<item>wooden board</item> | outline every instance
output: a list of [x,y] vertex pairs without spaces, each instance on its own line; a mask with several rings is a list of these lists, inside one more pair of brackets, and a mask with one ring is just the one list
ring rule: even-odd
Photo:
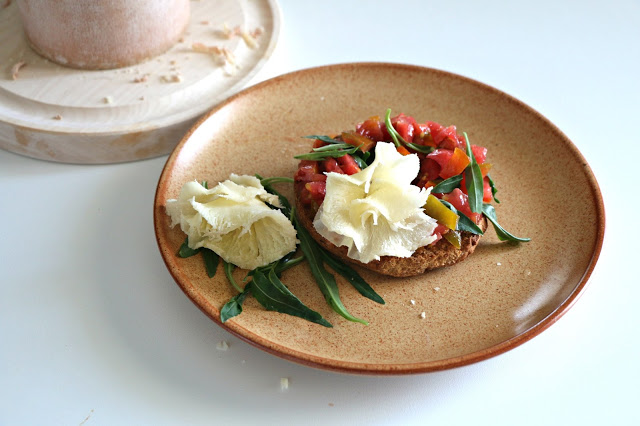
[[[209,0],[191,2],[191,22],[182,40],[167,52],[138,65],[112,70],[92,71],[67,68],[43,59],[30,48],[23,33],[16,4],[0,9],[0,82],[0,148],[30,157],[61,162],[92,164],[132,161],[166,154],[172,149],[198,117],[224,99],[242,89],[269,58],[276,44],[280,29],[280,13],[275,0]],[[251,46],[239,35],[225,35],[225,26],[231,30],[239,28],[249,32],[259,29],[256,46]],[[220,55],[197,52],[192,48],[195,43],[223,48],[230,52],[229,61]],[[17,63],[24,63],[14,79],[13,74]]]

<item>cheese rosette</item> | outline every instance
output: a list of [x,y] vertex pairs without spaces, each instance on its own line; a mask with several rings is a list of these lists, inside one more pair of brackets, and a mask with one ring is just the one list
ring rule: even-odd
[[270,208],[266,203],[280,208],[278,197],[267,192],[258,179],[252,176],[242,176],[231,174],[228,180],[219,183],[213,189],[207,189],[195,181],[185,183],[177,199],[167,200],[166,210],[172,221],[172,227],[179,223],[182,230],[188,237],[188,246],[193,249],[204,247],[212,250],[227,262],[245,269],[254,269],[268,264],[295,250],[297,242],[295,229],[289,219],[279,210]]
[[317,232],[336,246],[346,246],[348,250],[347,256],[363,263],[379,260],[381,256],[409,257],[420,247],[428,245],[437,238],[433,233],[437,224],[435,220],[424,213],[423,208],[427,200],[430,190],[411,185],[420,170],[420,164],[417,155],[413,154],[402,156],[392,143],[378,142],[375,148],[375,160],[368,167],[357,173],[349,175],[332,172],[327,173],[326,192],[324,200],[315,216],[313,224]]

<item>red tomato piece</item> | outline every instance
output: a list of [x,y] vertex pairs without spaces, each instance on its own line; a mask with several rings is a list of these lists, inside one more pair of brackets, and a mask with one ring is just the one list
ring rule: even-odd
[[481,147],[482,146],[471,145],[471,149],[478,164],[481,164],[485,162],[487,154],[487,148]]
[[309,182],[305,184],[305,189],[309,192],[311,199],[320,205],[324,199],[326,192],[326,182]]
[[420,145],[426,146],[437,147],[436,143],[435,143],[429,127],[427,124],[414,124],[414,134],[413,143]]
[[439,175],[444,179],[446,179],[457,175],[463,172],[465,168],[470,164],[470,160],[466,153],[459,148],[456,147],[453,152],[450,158],[442,168]]
[[349,153],[343,156],[336,159],[338,164],[344,173],[348,175],[352,175],[361,171],[360,167],[357,164],[354,159]]
[[322,165],[323,171],[328,172],[333,172],[343,174],[345,173],[340,167],[337,162],[338,161],[334,158],[328,158],[322,161]]
[[450,193],[444,194],[442,198],[450,203],[459,211],[464,214],[477,224],[481,218],[481,214],[471,212],[470,206],[468,200],[468,196],[458,188],[456,188]]
[[356,133],[365,136],[374,141],[384,141],[385,132],[383,132],[384,124],[380,120],[379,116],[373,116],[361,123],[356,126]]
[[397,116],[390,119],[391,123],[394,128],[406,142],[413,142],[415,124],[417,124],[415,120],[411,117],[402,113]]
[[490,183],[488,178],[484,176],[483,181],[483,202],[488,203],[492,201],[493,199],[493,195]]
[[466,144],[457,136],[456,126],[452,125],[444,129],[439,136],[443,139],[438,143],[438,147],[452,150],[456,148],[464,148]]
[[441,239],[443,234],[447,232],[449,230],[446,226],[439,223],[438,223],[433,233],[436,237],[436,239],[431,243],[429,244],[433,245],[434,244]]
[[420,167],[420,179],[424,179],[427,181],[431,181],[437,179],[439,175],[441,168],[440,164],[436,161],[428,157],[421,158]]

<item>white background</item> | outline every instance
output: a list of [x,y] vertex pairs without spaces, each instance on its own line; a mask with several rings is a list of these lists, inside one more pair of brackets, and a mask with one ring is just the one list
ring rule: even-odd
[[[293,364],[263,352],[231,336],[202,314],[173,282],[157,251],[152,224],[153,195],[165,157],[135,163],[103,166],[64,165],[34,160],[0,150],[0,425],[84,425],[351,424],[631,425],[640,423],[638,403],[640,376],[640,282],[636,275],[639,233],[638,166],[640,155],[640,4],[637,0],[581,1],[334,1],[310,2],[279,0],[284,25],[275,53],[251,84],[282,73],[313,66],[352,61],[386,61],[424,65],[468,76],[507,92],[541,112],[567,134],[586,157],[599,182],[606,206],[607,227],[603,251],[584,294],[567,314],[541,335],[510,352],[474,365],[432,374],[396,377],[362,377],[325,372]],[[289,391],[280,392],[280,377],[289,377]],[[226,353],[215,348],[223,339],[231,345]]]

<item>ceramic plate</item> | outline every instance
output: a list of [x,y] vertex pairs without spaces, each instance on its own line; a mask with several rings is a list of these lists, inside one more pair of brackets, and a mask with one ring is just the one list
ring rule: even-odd
[[[473,363],[507,351],[538,335],[566,312],[582,292],[600,254],[604,231],[604,207],[596,180],[582,155],[564,134],[540,114],[514,98],[477,81],[438,70],[398,64],[360,63],[313,68],[284,75],[247,89],[218,106],[193,127],[169,157],[158,184],[153,217],[158,244],[168,270],[189,298],[218,324],[244,340],[272,354],[310,366],[351,373],[378,374],[403,374],[435,371]],[[362,269],[361,274],[387,302],[382,306],[363,298],[345,282],[339,279],[339,292],[346,308],[355,316],[370,321],[368,326],[346,321],[328,307],[304,263],[285,272],[282,279],[304,303],[321,314],[335,326],[329,329],[294,317],[264,310],[252,297],[247,299],[242,314],[220,325],[219,309],[235,294],[220,268],[213,280],[207,277],[200,256],[181,259],[175,255],[185,237],[178,227],[172,228],[164,207],[167,199],[176,198],[183,183],[195,179],[214,183],[227,178],[230,173],[270,176],[293,176],[298,163],[292,156],[309,151],[310,142],[301,135],[328,134],[350,129],[371,115],[384,115],[386,108],[413,116],[420,122],[431,120],[466,131],[473,143],[487,147],[500,202],[495,208],[502,225],[516,235],[532,237],[532,242],[515,245],[500,243],[490,227],[474,254],[458,265],[411,278],[388,278]],[[286,186],[279,189],[291,196]]]

